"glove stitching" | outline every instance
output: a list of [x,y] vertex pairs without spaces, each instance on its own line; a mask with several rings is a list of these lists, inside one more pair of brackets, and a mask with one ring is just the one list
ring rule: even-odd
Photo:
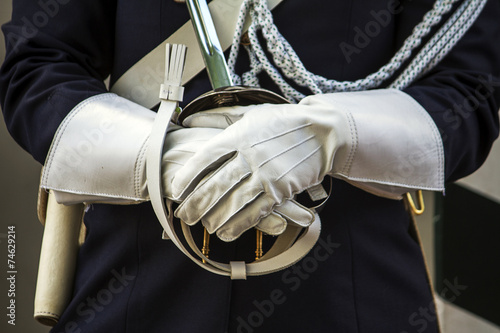
[[289,151],[290,151],[308,141],[316,137],[313,135],[312,135],[295,144],[280,152],[275,155],[272,156],[258,165],[258,168],[262,167],[264,165],[275,158],[284,154]]
[[349,176],[350,170],[353,164],[355,154],[357,151],[359,143],[358,137],[358,133],[355,120],[353,115],[350,111],[346,110],[346,113],[349,127],[351,135],[351,148],[347,158],[344,166],[342,169],[342,173],[347,174],[345,175]]
[[[399,90],[391,89],[391,90],[395,95],[399,95],[405,102],[409,102],[412,107],[414,114],[422,116],[427,124],[434,138],[433,142],[435,147],[438,163],[438,173],[441,175],[438,180],[440,188],[438,189],[441,190],[444,188],[444,169],[443,171],[444,163],[444,153],[442,149],[442,145],[438,144],[443,142],[436,125],[434,121],[430,115],[418,102],[405,92]],[[425,187],[424,190],[430,189],[431,190],[436,190],[432,187]],[[402,185],[417,186],[412,184],[407,183],[403,183]]]
[[[120,199],[127,199],[139,202],[145,201],[146,199],[138,197],[117,194],[105,192],[92,192],[82,191],[65,188],[61,188],[45,186],[40,186],[43,188],[52,190],[62,192],[79,195],[88,195],[92,196],[103,197],[107,199],[111,199],[115,198]],[[106,201],[95,201],[100,203]]]
[[[430,126],[431,131],[434,138],[435,147],[437,151],[437,157],[439,165],[438,167],[438,171],[440,175],[444,175],[444,169],[443,171],[444,161],[443,163],[444,158],[444,154],[442,148],[439,144],[439,142],[442,142],[442,139],[437,128],[435,123],[429,113],[417,102],[412,98],[410,98],[409,101],[414,107],[418,114],[422,115],[425,119],[426,123]],[[440,177],[439,182],[441,187],[444,187],[443,181],[443,177]],[[403,92],[398,91],[400,94],[406,94]]]
[[145,155],[147,151],[149,137],[147,137],[142,144],[134,166],[134,192],[136,197],[141,197],[140,192],[142,175],[141,174],[141,170],[144,170],[143,166],[146,162]]
[[321,148],[321,145],[315,149],[303,158],[293,165],[287,170],[283,173],[277,178],[276,177],[275,181],[278,181],[283,177],[289,172],[296,167],[313,155]]
[[312,123],[308,123],[304,124],[288,130],[284,132],[280,133],[268,138],[262,140],[255,143],[250,146],[252,148],[257,145],[264,143],[285,135],[299,130],[303,128],[308,127],[312,125]]

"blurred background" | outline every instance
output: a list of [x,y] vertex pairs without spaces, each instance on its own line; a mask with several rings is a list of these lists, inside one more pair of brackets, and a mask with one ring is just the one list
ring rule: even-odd
[[[4,189],[0,195],[0,266],[1,272],[0,295],[1,309],[0,332],[48,332],[47,328],[34,321],[33,316],[33,304],[36,278],[38,267],[38,259],[43,229],[42,225],[38,222],[36,210],[37,193],[41,167],[33,158],[19,147],[10,136],[7,131],[2,117],[0,124],[0,181]],[[17,272],[16,277],[16,326],[8,325],[7,308],[9,300],[7,294],[9,287],[7,283],[7,238],[8,226],[15,226],[16,234],[16,254],[15,259]],[[0,0],[0,25],[10,20],[11,11],[11,1]],[[4,61],[5,51],[4,35],[0,35],[0,63]]]
[[[430,273],[437,293],[442,295],[438,307],[442,313],[445,332],[500,332],[500,286],[500,142],[496,143],[486,164],[477,172],[455,185],[448,187],[444,199],[441,194],[425,193],[426,211],[418,219],[418,225],[424,245]],[[3,119],[0,123],[0,180],[4,189],[0,195],[0,267],[3,271],[0,286],[0,307],[4,313],[0,314],[0,332],[48,332],[48,328],[37,323],[33,318],[33,304],[43,228],[37,219],[36,206],[38,186],[41,166],[16,144],[7,132]],[[6,314],[9,299],[7,295],[7,234],[9,226],[16,226],[16,326],[8,325]],[[9,20],[11,11],[11,1],[0,0],[0,25]],[[0,64],[5,54],[3,34],[0,38]]]

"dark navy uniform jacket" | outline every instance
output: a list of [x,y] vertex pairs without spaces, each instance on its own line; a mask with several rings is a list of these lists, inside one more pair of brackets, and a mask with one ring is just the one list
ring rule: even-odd
[[[436,332],[436,321],[421,250],[411,232],[411,222],[402,202],[373,196],[336,179],[332,196],[321,214],[322,224],[321,240],[307,257],[291,268],[263,277],[252,277],[245,281],[234,281],[206,272],[188,260],[171,242],[161,239],[161,227],[148,203],[130,206],[93,205],[86,215],[87,238],[79,254],[73,299],[53,332],[424,332]],[[39,162],[43,163],[55,131],[62,120],[75,105],[90,96],[106,92],[103,80],[110,74],[112,83],[131,66],[188,20],[187,8],[171,0],[18,0],[13,2],[13,19],[3,27],[7,45],[7,55],[0,74],[0,94],[5,121],[12,137]],[[405,90],[430,113],[441,132],[445,149],[447,181],[455,180],[474,171],[483,162],[498,131],[500,59],[500,1],[492,0],[466,35],[436,68]],[[353,80],[365,77],[387,63],[434,1],[428,0],[351,0],[347,1],[287,0],[273,11],[276,25],[295,49],[309,71],[337,80]],[[202,73],[186,87],[186,102],[210,89],[206,76]],[[240,242],[226,246],[221,251],[229,256],[240,256],[252,250]],[[214,241],[213,253],[220,246]],[[269,87],[265,77],[261,84]]]

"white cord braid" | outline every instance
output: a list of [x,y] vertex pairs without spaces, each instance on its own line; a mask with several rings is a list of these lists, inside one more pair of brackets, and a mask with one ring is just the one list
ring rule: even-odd
[[472,1],[465,1],[456,11],[453,15],[427,43],[413,59],[403,72],[390,86],[391,88],[402,89],[406,88],[412,81],[428,72],[431,69],[438,64],[466,32],[478,17],[487,1],[480,1],[475,3]]
[[[254,86],[259,86],[257,75],[264,70],[278,86],[286,98],[293,102],[299,101],[306,96],[291,86],[280,73],[299,86],[306,87],[314,94],[348,91],[358,91],[379,87],[382,83],[391,78],[394,74],[411,55],[413,50],[421,44],[423,38],[428,35],[432,27],[439,23],[444,15],[450,11],[453,5],[457,0],[437,0],[431,10],[426,13],[422,21],[414,28],[412,33],[405,41],[400,49],[387,64],[365,78],[354,81],[342,81],[331,80],[312,73],[307,70],[291,46],[279,32],[273,22],[273,18],[265,0],[244,0],[241,9],[228,61],[228,65],[233,77],[233,83]],[[424,74],[436,65],[452,48],[470,27],[482,10],[488,0],[465,0],[462,4],[443,26],[414,58],[404,71],[389,87],[403,89],[420,75]],[[250,70],[244,73],[241,78],[235,73],[235,66],[241,39],[244,21],[249,13],[253,21],[248,30],[248,36],[252,45],[245,47],[249,55],[250,63]],[[259,30],[266,41],[268,51],[279,70],[273,66],[259,42],[257,34]]]

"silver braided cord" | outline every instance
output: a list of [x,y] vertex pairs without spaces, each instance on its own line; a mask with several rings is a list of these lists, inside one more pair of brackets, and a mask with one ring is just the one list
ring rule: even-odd
[[[376,72],[369,75],[365,78],[354,81],[341,81],[331,80],[312,73],[307,70],[291,46],[279,32],[273,22],[273,18],[265,0],[244,0],[241,9],[228,61],[229,68],[232,73],[235,84],[242,84],[252,86],[259,86],[257,75],[264,70],[278,86],[286,98],[293,102],[299,101],[306,96],[291,86],[280,73],[299,86],[306,87],[314,94],[347,91],[356,91],[377,88],[384,82],[392,77],[411,56],[413,50],[420,45],[422,41],[429,33],[432,27],[439,23],[444,15],[450,11],[453,5],[457,0],[437,0],[431,10],[425,14],[423,20],[414,28],[412,33],[406,40],[390,61]],[[419,76],[425,73],[435,66],[452,48],[470,27],[482,10],[488,0],[465,0],[462,4],[439,30],[414,58],[404,71],[390,87],[402,89]],[[252,21],[248,31],[248,36],[251,42],[250,46],[245,46],[250,60],[250,70],[244,73],[241,78],[235,73],[235,66],[240,44],[245,18],[249,13]],[[257,34],[260,30],[266,42],[267,49],[276,65],[281,71],[274,67],[259,42]]]
[[[260,29],[266,40],[268,49],[273,55],[273,59],[277,65],[285,74],[288,78],[292,79],[299,85],[306,86],[306,82],[310,84],[308,86],[315,93],[321,93],[320,89],[315,87],[312,78],[312,74],[307,71],[291,46],[279,32],[277,28],[274,24],[272,15],[268,8],[266,0],[245,0],[242,5],[228,61],[229,70],[233,73],[233,83],[258,86],[258,81],[257,76],[263,69],[276,82],[281,89],[284,96],[290,100],[300,100],[305,96],[293,88],[284,80],[280,73],[271,63],[258,41],[257,33]],[[248,30],[248,36],[252,46],[245,46],[250,56],[251,70],[243,75],[243,80],[236,75],[234,70],[244,23],[246,16],[250,11],[252,22]]]
[[478,17],[487,1],[481,1],[477,4],[470,1],[466,1],[460,6],[454,14],[427,43],[413,59],[403,72],[400,75],[389,87],[399,89],[403,89],[416,79],[426,73],[439,63],[466,32]]

